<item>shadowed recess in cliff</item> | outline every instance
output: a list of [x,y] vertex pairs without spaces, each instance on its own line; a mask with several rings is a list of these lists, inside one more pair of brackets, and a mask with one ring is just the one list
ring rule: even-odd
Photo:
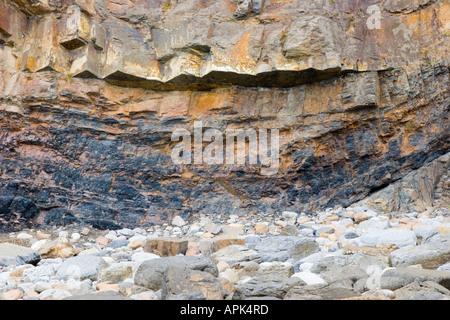
[[[213,71],[201,77],[197,77],[192,75],[180,75],[166,82],[144,79],[120,72],[116,72],[104,78],[105,81],[114,85],[125,87],[138,88],[153,90],[169,91],[182,90],[203,91],[230,85],[236,85],[244,87],[275,88],[287,88],[294,87],[308,83],[317,82],[353,72],[349,71],[341,72],[341,68],[331,68],[326,70],[319,70],[311,69],[299,71],[276,71],[260,73],[256,75],[241,74],[230,72]],[[97,78],[91,74],[81,74],[81,78]]]

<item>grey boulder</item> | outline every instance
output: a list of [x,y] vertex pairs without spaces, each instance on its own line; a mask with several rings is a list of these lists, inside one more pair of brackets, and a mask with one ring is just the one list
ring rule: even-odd
[[65,279],[74,278],[78,280],[82,280],[89,279],[93,281],[96,281],[100,272],[104,269],[108,267],[108,263],[107,263],[100,257],[92,255],[83,255],[69,258],[62,263],[57,270],[56,275],[58,278]]
[[408,267],[407,266],[420,264],[423,268],[430,269],[436,269],[450,261],[450,242],[434,242],[418,246],[401,248],[390,253],[392,266],[395,267]]
[[415,282],[432,281],[442,286],[447,289],[450,289],[450,273],[445,271],[434,270],[415,268],[409,267],[411,268],[393,268],[384,270],[381,275],[380,280],[380,285],[382,289],[396,290],[409,284]]
[[284,262],[290,259],[301,259],[314,253],[319,251],[319,246],[314,238],[291,236],[276,236],[261,240],[255,247],[255,249],[260,255],[263,262],[279,261]]
[[416,243],[416,236],[414,232],[409,230],[386,229],[382,229],[370,228],[363,234],[361,238],[361,242],[365,245],[374,247],[378,245],[385,244],[394,244],[399,247],[414,246]]
[[201,256],[176,256],[172,257],[167,257],[145,261],[141,263],[135,274],[134,281],[136,285],[143,286],[155,291],[161,289],[165,282],[167,273],[170,267],[184,267],[188,269],[207,272],[216,277],[218,276],[218,270],[216,264],[209,258]]
[[0,243],[0,266],[16,266],[28,264],[36,264],[42,259],[38,251],[25,247],[9,243]]

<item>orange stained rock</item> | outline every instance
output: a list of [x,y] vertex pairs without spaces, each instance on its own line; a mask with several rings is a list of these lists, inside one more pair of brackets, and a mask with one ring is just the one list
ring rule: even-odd
[[107,0],[107,4],[106,4],[108,9],[113,11],[118,10],[124,9],[126,5],[127,6],[131,6],[133,5],[133,1],[129,0]]
[[164,96],[162,100],[159,112],[159,116],[165,118],[185,116],[187,115],[189,102],[190,98],[190,92],[179,92],[173,94],[169,96]]
[[128,109],[128,113],[137,113],[144,112],[159,113],[160,105],[160,101],[159,99],[155,99],[153,100],[148,100],[132,104],[124,108],[124,110]]
[[248,44],[250,36],[250,30],[244,35],[239,37],[237,44],[232,48],[231,52],[225,53],[223,57],[218,56],[216,50],[213,50],[215,56],[219,57],[218,58],[216,63],[231,67],[239,72],[247,73],[252,71],[256,66],[256,62],[248,55]]
[[194,93],[189,107],[189,112],[188,112],[190,116],[204,115],[211,111],[222,109],[231,106],[233,103],[233,99],[230,90],[226,89],[224,90],[220,90],[209,92],[203,93]]
[[225,4],[226,5],[227,5],[229,13],[234,13],[236,11],[237,7],[236,3],[235,1],[223,0],[222,0]]

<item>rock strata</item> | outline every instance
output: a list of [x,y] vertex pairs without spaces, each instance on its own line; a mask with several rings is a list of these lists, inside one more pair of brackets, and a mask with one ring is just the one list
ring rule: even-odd
[[[312,212],[340,205],[346,207],[369,196],[371,205],[386,212],[423,211],[439,202],[448,203],[448,158],[442,158],[449,150],[449,114],[448,1],[385,1],[375,5],[362,1],[262,1],[258,0],[220,1],[89,1],[44,1],[0,0],[0,228],[6,231],[26,227],[79,223],[105,230],[132,228],[170,222],[175,230],[183,229],[185,221],[195,214],[239,215],[257,212],[274,213],[299,211]],[[194,123],[202,121],[203,130],[261,129],[280,130],[278,166],[275,174],[263,175],[264,166],[249,164],[174,164],[171,156],[176,144],[170,138],[176,129],[193,132]],[[293,235],[296,231],[289,222],[284,234]],[[262,235],[269,226],[259,225],[256,230]],[[380,12],[379,26],[373,15]]]

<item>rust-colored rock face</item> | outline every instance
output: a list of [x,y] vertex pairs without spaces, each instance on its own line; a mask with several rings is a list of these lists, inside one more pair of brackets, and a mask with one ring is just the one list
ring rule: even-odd
[[[178,215],[185,218],[198,213],[238,214],[256,212],[309,211],[335,205],[347,206],[400,179],[450,150],[450,130],[449,111],[450,3],[444,0],[388,1],[352,0],[184,0],[99,0],[0,0],[0,229],[23,224],[54,224],[87,223],[99,228],[114,228],[159,223]],[[279,168],[271,175],[262,175],[261,164],[194,163],[176,165],[171,156],[176,143],[170,138],[177,129],[194,130],[194,123],[203,123],[203,132],[210,128],[222,132],[231,129],[276,129],[279,133]]]

